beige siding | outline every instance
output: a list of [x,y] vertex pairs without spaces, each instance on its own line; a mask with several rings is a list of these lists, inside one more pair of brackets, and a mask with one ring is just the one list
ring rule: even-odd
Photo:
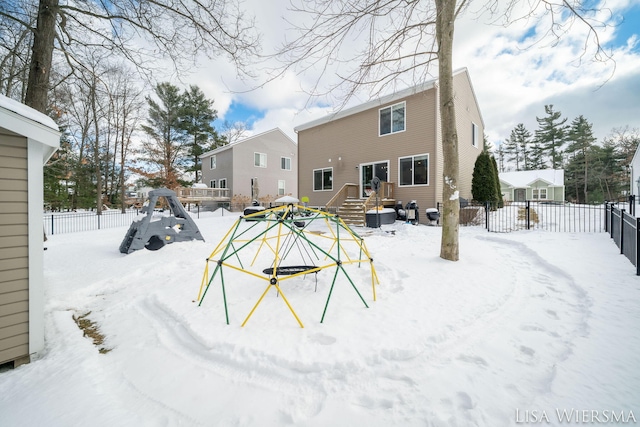
[[28,290],[28,254],[27,151],[27,142],[25,138],[0,133],[0,364],[29,355]]
[[[460,197],[471,200],[471,183],[474,166],[478,155],[482,152],[483,144],[484,127],[470,81],[467,73],[459,73],[454,78],[456,124],[458,131],[459,173],[459,177],[458,184]],[[478,127],[478,142],[477,147],[472,146],[472,122]]]
[[[301,196],[309,196],[311,206],[323,206],[346,183],[360,183],[359,166],[364,163],[389,161],[388,180],[396,184],[395,198],[405,203],[412,199],[421,200],[424,205],[433,204],[435,199],[434,184],[436,180],[435,169],[431,166],[435,160],[436,130],[435,89],[410,96],[299,132],[299,191]],[[427,153],[430,157],[429,186],[399,187],[399,158]],[[386,135],[379,137],[379,109],[406,101],[405,113],[406,117],[405,131]],[[333,191],[313,191],[313,170],[325,168],[333,168]]]

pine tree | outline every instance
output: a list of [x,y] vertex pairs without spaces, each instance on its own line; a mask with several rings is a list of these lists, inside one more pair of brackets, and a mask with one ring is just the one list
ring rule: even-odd
[[186,171],[195,173],[195,182],[199,182],[199,172],[201,168],[200,156],[206,151],[213,149],[224,144],[224,139],[220,137],[212,125],[212,123],[217,117],[217,111],[213,107],[214,100],[208,100],[198,86],[193,85],[183,93],[182,114],[181,120],[182,126],[185,131],[190,137],[188,156],[192,159],[192,164]]
[[504,173],[505,169],[505,165],[504,167],[505,159],[505,154],[503,146],[503,144],[500,144],[497,149],[496,152],[497,156],[497,160],[499,164],[499,171]]
[[515,160],[516,164],[516,171],[525,170],[530,170],[531,156],[530,152],[531,134],[526,128],[523,123],[519,123],[511,132],[510,136],[507,140],[505,150],[509,153],[506,160],[511,161]]
[[505,140],[504,144],[502,144],[506,161],[515,163],[516,172],[521,170],[522,156],[520,152],[520,146],[516,138],[515,129],[511,131],[510,137]]
[[548,116],[541,118],[535,117],[539,124],[539,129],[535,131],[535,139],[543,153],[549,158],[551,169],[562,169],[562,149],[566,140],[566,133],[569,127],[565,125],[567,118],[561,119],[561,112],[553,111],[553,105],[545,105],[545,112]]
[[588,151],[594,144],[597,139],[593,136],[592,125],[581,115],[572,121],[567,136],[568,144],[566,149],[566,153],[574,158],[576,162],[575,166],[579,168],[582,175],[582,183],[583,203],[589,203],[588,190],[588,183],[589,161]]
[[491,160],[493,172],[493,178],[496,188],[495,199],[496,205],[499,209],[503,207],[503,200],[502,191],[499,178],[499,173],[497,163],[495,157],[491,155]]
[[156,170],[137,169],[136,171],[146,178],[148,184],[154,187],[163,186],[172,189],[178,187],[185,156],[188,148],[186,134],[183,124],[183,97],[180,93],[179,88],[169,83],[161,83],[156,86],[155,92],[160,102],[159,103],[149,97],[146,98],[149,105],[149,115],[148,119],[149,125],[143,125],[142,128],[149,138],[142,142],[141,160]]

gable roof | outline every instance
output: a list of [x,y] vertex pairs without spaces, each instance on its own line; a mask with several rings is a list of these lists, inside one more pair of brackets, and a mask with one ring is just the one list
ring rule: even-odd
[[[314,127],[323,124],[359,113],[367,110],[385,105],[434,88],[437,86],[438,78],[433,79],[403,90],[371,100],[362,104],[333,113],[320,118],[300,125],[294,128],[295,133],[306,130]],[[456,70],[452,73],[454,77],[459,74],[464,73],[468,74],[467,67]],[[472,85],[471,90],[477,105],[477,99]],[[469,83],[471,86],[471,81],[469,77]]]
[[43,164],[47,161],[59,146],[61,134],[57,125],[50,117],[34,109],[3,95],[0,95],[0,127],[38,142],[42,144],[45,148],[43,155]]
[[275,128],[255,135],[253,135],[238,141],[234,142],[204,153],[199,157],[202,158],[217,154],[233,148],[243,143],[251,141],[269,134],[274,132],[278,132],[284,136],[291,144],[296,145],[295,141],[294,141],[279,128]]
[[560,169],[556,170],[552,169],[544,169],[542,170],[516,171],[517,172],[505,172],[499,173],[499,178],[503,183],[513,187],[521,188],[530,186],[532,184],[536,181],[541,180],[546,182],[551,186],[564,186],[564,170]]

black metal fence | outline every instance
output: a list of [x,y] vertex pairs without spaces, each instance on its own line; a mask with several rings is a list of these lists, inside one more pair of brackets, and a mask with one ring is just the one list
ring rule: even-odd
[[620,253],[626,256],[636,268],[636,275],[640,275],[640,253],[639,249],[640,239],[640,218],[635,218],[635,204],[632,200],[629,206],[630,213],[615,203],[607,203],[605,207],[606,215],[606,230],[620,250]]
[[129,209],[124,213],[114,210],[103,211],[100,216],[95,212],[67,212],[45,213],[43,218],[44,222],[44,230],[47,235],[61,234],[65,233],[96,230],[130,225],[133,219],[137,217],[139,211],[135,209]]
[[489,232],[510,232],[520,230],[542,230],[556,232],[605,232],[605,205],[573,204],[547,201],[527,201],[523,202],[505,202],[501,205],[489,204],[461,203],[460,214],[460,225],[484,226]]
[[486,225],[487,231],[498,232],[507,232],[524,229],[529,230],[542,230],[556,232],[605,232],[605,209],[603,205],[574,204],[558,202],[542,201],[526,201],[505,203],[503,207],[492,205],[485,205]]

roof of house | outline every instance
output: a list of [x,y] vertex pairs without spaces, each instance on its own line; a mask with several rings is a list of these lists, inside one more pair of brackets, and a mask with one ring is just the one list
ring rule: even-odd
[[[436,87],[439,78],[436,78],[403,90],[371,100],[362,104],[333,113],[312,121],[297,126],[293,129],[296,133],[326,123],[352,115],[396,101],[431,89]],[[453,76],[463,73],[468,73],[467,67],[458,69],[453,71]],[[471,89],[475,99],[475,93],[472,86]]]
[[219,153],[233,148],[240,144],[259,138],[271,133],[275,132],[279,132],[289,140],[292,144],[296,145],[295,141],[294,141],[279,128],[275,128],[255,135],[253,135],[238,141],[222,146],[210,151],[203,153],[200,157],[202,158],[217,154]]
[[43,152],[43,163],[45,163],[58,148],[61,134],[57,125],[50,117],[34,109],[3,95],[0,95],[0,127],[8,130],[36,141],[42,144],[46,148]]
[[26,105],[0,94],[0,107],[4,108],[31,120],[37,122],[57,131],[59,130],[58,126],[50,117]]
[[536,181],[541,180],[545,181],[551,186],[564,186],[564,170],[560,169],[556,170],[552,169],[545,169],[541,170],[534,170],[510,172],[505,172],[499,173],[499,180],[512,187],[522,188],[527,187]]

